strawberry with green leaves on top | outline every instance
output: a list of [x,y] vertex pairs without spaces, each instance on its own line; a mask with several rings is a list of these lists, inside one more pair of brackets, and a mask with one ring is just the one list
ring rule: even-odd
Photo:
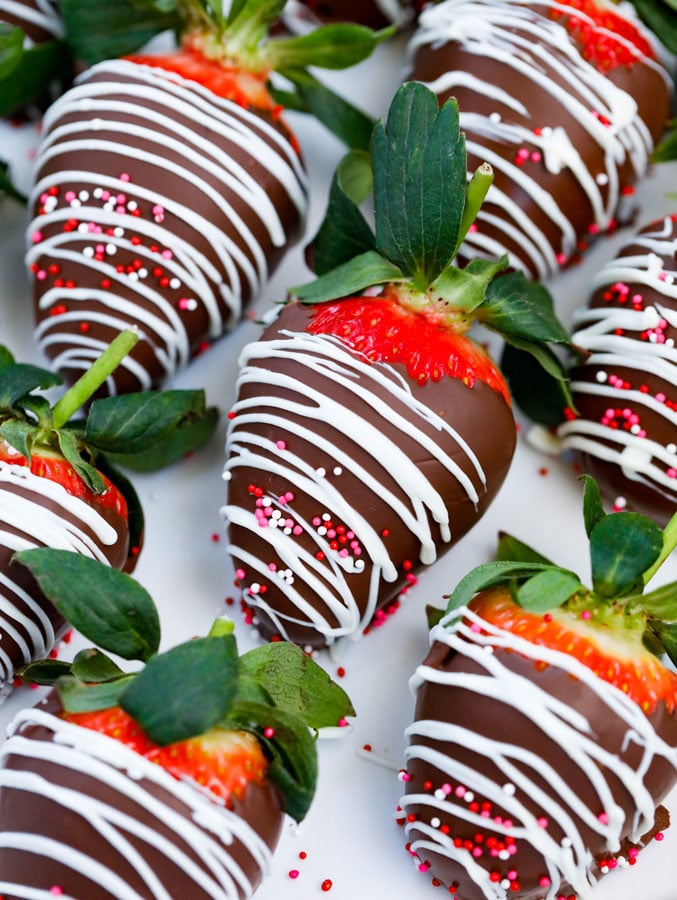
[[16,363],[7,349],[0,346],[0,603],[0,680],[3,696],[11,687],[14,669],[49,652],[65,630],[65,620],[48,601],[28,573],[10,564],[13,553],[29,548],[44,546],[74,551],[121,569],[133,569],[142,540],[142,513],[132,485],[117,470],[117,466],[150,470],[169,464],[200,446],[212,435],[217,419],[216,409],[206,408],[203,391],[148,392],[95,400],[85,418],[75,416],[138,339],[134,332],[123,332],[71,389],[51,405],[44,391],[58,386],[62,380],[55,374],[32,365]]
[[[260,630],[306,645],[322,646],[344,636],[358,637],[424,566],[432,563],[477,522],[499,489],[511,462],[516,434],[506,382],[487,351],[467,333],[474,321],[490,327],[521,350],[533,352],[550,372],[561,378],[561,367],[547,343],[566,341],[566,333],[554,316],[549,294],[519,274],[504,273],[506,260],[477,261],[462,271],[451,264],[492,177],[486,166],[473,175],[466,189],[466,154],[453,101],[439,110],[434,95],[421,85],[409,84],[398,90],[385,123],[375,126],[370,155],[356,150],[339,166],[325,220],[312,249],[318,280],[292,291],[298,299],[285,305],[261,338],[242,351],[237,400],[230,412],[226,468],[229,547],[246,602],[254,608]],[[353,199],[369,194],[373,179],[375,234]]]
[[400,811],[410,850],[422,871],[466,900],[506,897],[592,898],[592,889],[603,873],[638,862],[638,853],[669,821],[661,804],[677,781],[677,674],[665,655],[677,661],[677,582],[646,591],[648,583],[677,545],[677,515],[663,531],[652,519],[633,512],[605,514],[598,485],[590,476],[584,476],[584,519],[589,540],[592,588],[585,587],[574,572],[559,567],[515,538],[501,535],[497,560],[477,567],[459,583],[431,634],[432,649],[411,680],[417,706],[406,753],[405,792]]
[[[161,11],[158,4],[133,0],[113,5],[67,0],[62,4],[67,36],[75,54],[91,66],[47,112],[37,162],[27,263],[33,283],[37,341],[65,379],[71,381],[83,364],[122,327],[138,325],[142,338],[114,376],[115,392],[144,389],[163,382],[237,323],[288,250],[303,234],[308,202],[308,179],[298,142],[285,121],[281,104],[269,81],[276,72],[291,84],[281,99],[324,120],[348,146],[360,145],[370,133],[370,119],[322,85],[306,67],[340,69],[364,59],[389,32],[374,33],[362,26],[335,24],[298,38],[270,37],[268,31],[284,8],[284,0],[237,0],[227,12],[204,0],[181,0]],[[144,39],[169,24],[180,34],[180,47],[167,51],[139,52]]]
[[[160,631],[156,609],[146,591],[127,575],[75,554],[43,548],[17,554],[15,566],[27,568],[65,618],[98,647],[80,651],[72,662],[38,661],[21,673],[27,681],[56,685],[42,703],[17,715],[0,755],[0,891],[5,898],[47,895],[57,887],[64,896],[98,898],[142,897],[241,900],[250,897],[267,871],[287,814],[301,822],[312,802],[317,774],[316,729],[336,726],[355,713],[344,691],[298,648],[279,642],[238,655],[231,621],[217,620],[208,634],[159,653]],[[124,672],[110,654],[144,663],[133,672]]]

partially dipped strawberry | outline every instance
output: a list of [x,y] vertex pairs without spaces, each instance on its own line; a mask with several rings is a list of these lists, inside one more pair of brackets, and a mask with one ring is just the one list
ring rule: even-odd
[[[370,161],[361,153],[349,155],[337,174],[326,219],[312,249],[319,280],[291,292],[301,299],[285,304],[260,339],[243,349],[237,400],[230,413],[226,470],[229,549],[243,593],[263,634],[320,647],[346,635],[357,639],[383,607],[474,525],[496,494],[511,462],[516,432],[507,388],[496,364],[467,331],[476,319],[503,333],[520,347],[533,349],[554,372],[558,368],[546,342],[566,340],[566,333],[554,318],[548,293],[517,274],[496,277],[506,262],[481,262],[463,271],[450,265],[490,178],[486,171],[476,174],[466,194],[465,150],[454,103],[439,111],[433,94],[415,83],[398,91],[387,119],[374,130]],[[375,235],[345,188],[374,179]]]
[[74,417],[137,339],[134,333],[123,333],[83,377],[52,406],[43,391],[60,385],[60,378],[53,373],[30,365],[16,363],[5,347],[0,349],[0,590],[3,611],[0,641],[0,681],[4,695],[11,687],[14,669],[49,652],[67,627],[64,619],[45,597],[28,572],[10,564],[14,552],[40,546],[66,549],[122,569],[132,569],[142,542],[142,513],[133,487],[116,469],[117,463],[133,468],[157,468],[200,446],[211,435],[216,423],[216,412],[205,408],[203,392],[186,391],[140,394],[94,402],[86,419]]
[[[427,7],[410,42],[407,76],[431,86],[442,102],[452,95],[458,101],[472,166],[487,159],[495,169],[495,181],[473,229],[460,249],[463,260],[507,253],[512,266],[542,280],[573,264],[596,237],[632,220],[636,211],[635,186],[648,173],[651,155],[668,124],[673,86],[670,73],[659,57],[656,39],[629,7],[602,0],[573,0],[563,3],[542,0],[447,0]],[[657,31],[658,39],[670,35],[675,40],[674,11],[665,10],[665,22]],[[637,4],[647,11],[658,3]]]
[[[275,70],[303,82],[294,105],[308,103],[316,110],[349,108],[336,98],[327,104],[327,93],[304,68],[308,65],[340,69],[369,55],[380,38],[361,26],[333,26],[304,38],[268,38],[268,25],[278,17],[285,3],[256,0],[232,4],[229,15],[195,1],[180,4],[174,25],[182,37],[176,51],[117,56],[108,52],[121,46],[139,48],[121,28],[119,7],[97,6],[75,0],[67,6],[68,37],[78,54],[94,64],[46,114],[44,136],[39,149],[27,264],[33,280],[37,341],[66,380],[73,380],[81,366],[121,327],[137,325],[142,335],[138,344],[117,372],[110,389],[117,393],[159,385],[238,323],[284,255],[303,233],[308,201],[307,176],[299,146],[270,90],[269,78]],[[352,111],[349,120],[363,130],[367,117]],[[141,13],[130,4],[130,21]]]
[[644,587],[675,546],[675,520],[663,531],[651,520],[635,513],[604,513],[597,483],[585,476],[584,509],[590,548],[593,588],[585,588],[573,572],[561,569],[507,534],[500,539],[498,561],[480,566],[463,579],[451,596],[446,613],[431,632],[432,649],[411,681],[417,705],[406,752],[405,792],[399,814],[407,836],[407,848],[422,871],[465,900],[590,897],[597,881],[610,870],[637,863],[640,850],[670,822],[662,803],[677,781],[677,675],[663,655],[675,656],[676,584],[669,584],[646,593]]
[[[0,773],[0,889],[5,897],[24,897],[58,888],[65,896],[94,898],[123,897],[189,897],[198,900],[244,900],[252,895],[267,872],[287,814],[300,822],[312,801],[318,769],[314,729],[334,725],[354,711],[344,692],[305,653],[287,644],[269,645],[239,656],[230,621],[217,620],[208,635],[158,653],[160,634],[157,612],[146,592],[127,576],[80,557],[49,550],[36,550],[18,555],[17,565],[26,566],[74,626],[100,646],[80,652],[71,663],[36,662],[23,677],[57,685],[37,707],[19,714],[2,749]],[[145,663],[136,673],[124,673],[104,651]]]

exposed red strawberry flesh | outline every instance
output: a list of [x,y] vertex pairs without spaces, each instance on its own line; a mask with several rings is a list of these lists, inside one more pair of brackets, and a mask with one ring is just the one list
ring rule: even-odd
[[[650,44],[627,17],[616,12],[607,4],[602,5],[593,0],[569,0],[565,11],[554,6],[550,13],[552,19],[560,20],[572,37],[582,47],[582,56],[602,71],[608,71],[619,66],[632,66],[638,58],[621,38],[632,43],[640,54],[651,59],[656,59],[656,53]],[[572,7],[580,10],[583,16],[579,19],[568,12]]]
[[246,732],[225,730],[214,728],[202,735],[162,747],[150,741],[139,725],[118,706],[93,712],[64,714],[64,718],[73,723],[113,738],[163,768],[176,778],[187,778],[204,788],[229,805],[234,798],[242,799],[250,783],[262,784],[266,777],[268,764],[256,736]]
[[266,88],[263,79],[254,74],[246,72],[240,68],[220,61],[208,59],[201,53],[188,47],[166,54],[135,54],[125,58],[135,63],[164,69],[187,79],[198,83],[220,97],[230,100],[244,107],[254,106],[259,109],[272,112],[277,109],[277,105]]
[[[121,518],[128,520],[128,508],[126,499],[119,489],[105,475],[100,474],[106,486],[105,490],[100,493],[93,492],[77,473],[69,462],[62,457],[43,455],[31,453],[30,470],[36,476],[46,478],[59,484],[71,495],[86,500],[103,508],[114,509]],[[19,453],[13,454],[9,453],[0,441],[0,461],[14,465],[29,466],[28,459]]]
[[444,322],[443,317],[432,312],[416,312],[407,309],[393,298],[384,296],[379,298],[357,297],[320,304],[315,307],[309,329],[313,334],[332,334],[373,362],[401,363],[406,366],[411,377],[423,386],[428,380],[439,381],[446,376],[459,379],[472,388],[477,380],[482,381],[503,396],[509,405],[510,399],[506,383],[496,364],[478,344],[466,335],[454,333]]
[[592,670],[598,677],[624,691],[648,716],[662,700],[671,714],[677,705],[677,675],[645,648],[639,639],[594,622],[593,616],[586,620],[560,609],[541,615],[526,611],[513,602],[506,590],[499,588],[482,592],[471,603],[472,609],[487,622],[537,645],[567,653]]

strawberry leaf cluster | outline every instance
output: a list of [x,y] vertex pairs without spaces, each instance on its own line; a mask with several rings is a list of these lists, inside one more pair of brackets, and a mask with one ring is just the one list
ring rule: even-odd
[[75,385],[52,406],[43,393],[62,384],[60,375],[33,365],[17,363],[8,349],[0,345],[0,439],[29,461],[34,453],[57,453],[65,458],[92,491],[99,494],[106,488],[98,470],[107,472],[116,463],[135,470],[153,470],[170,464],[201,446],[211,437],[218,420],[218,410],[206,406],[204,391],[198,390],[147,391],[95,400],[85,418],[72,418],[102,384],[136,338],[123,332]]
[[[575,612],[594,612],[596,622],[639,631],[648,647],[659,656],[666,652],[677,665],[677,581],[645,593],[645,587],[677,544],[677,512],[663,531],[650,517],[632,512],[605,513],[598,485],[591,476],[583,475],[583,517],[589,544],[592,589],[586,588],[576,574],[557,565],[513,536],[506,534],[500,536],[495,560],[477,567],[462,579],[449,597],[446,612],[465,606],[478,591],[503,585],[509,589],[512,599],[525,610],[539,615],[561,606]],[[433,611],[428,616],[434,621],[437,614]]]
[[[269,759],[269,775],[282,791],[286,811],[299,822],[305,816],[314,794],[317,770],[314,732],[355,713],[348,697],[326,672],[296,646],[282,642],[263,645],[239,656],[230,620],[218,619],[207,636],[196,638],[160,653],[161,632],[156,607],[146,590],[130,576],[87,557],[51,548],[39,548],[16,553],[13,562],[29,569],[45,594],[71,625],[98,646],[80,651],[71,662],[48,660],[32,663],[20,672],[25,681],[56,686],[66,713],[92,712],[118,705],[140,725],[152,742],[163,746],[201,735],[211,729],[243,730],[255,734]],[[140,670],[128,674],[108,654],[145,664]]]
[[[415,310],[436,309],[453,330],[464,333],[475,321],[503,336],[517,354],[529,354],[556,384],[561,406],[571,403],[563,365],[549,345],[568,345],[568,334],[555,315],[552,297],[542,285],[532,282],[521,273],[508,271],[508,260],[473,259],[463,270],[452,265],[494,177],[491,168],[485,163],[468,179],[465,139],[460,129],[458,107],[453,99],[439,107],[435,94],[420,83],[406,83],[396,93],[385,121],[375,124],[368,153],[355,148],[341,161],[333,179],[326,216],[310,248],[309,256],[317,276],[314,281],[292,288],[291,293],[304,303],[323,303],[387,285],[394,286],[401,303]],[[373,231],[359,207],[371,195],[373,199]]]
[[0,117],[8,117],[21,110],[32,102],[40,100],[47,96],[52,85],[64,85],[72,78],[73,64],[71,54],[65,41],[55,39],[30,45],[26,44],[26,35],[21,27],[0,23]]
[[286,107],[313,115],[350,147],[365,147],[373,124],[371,119],[316,78],[308,68],[342,69],[352,66],[368,57],[379,43],[392,35],[392,28],[377,32],[353,23],[326,24],[302,36],[270,36],[284,9],[287,0],[234,0],[225,13],[222,4],[199,0],[118,0],[114,3],[93,4],[87,0],[61,0],[66,38],[74,56],[90,64],[134,53],[156,35],[169,30],[175,32],[180,42],[186,42],[209,58],[267,79],[272,74],[282,76],[284,87],[271,81],[269,86],[277,101]]

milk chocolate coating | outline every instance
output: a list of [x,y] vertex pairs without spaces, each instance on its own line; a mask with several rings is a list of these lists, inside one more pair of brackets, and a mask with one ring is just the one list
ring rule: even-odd
[[21,28],[32,43],[41,43],[61,36],[63,30],[57,0],[10,0],[0,0],[0,22]]
[[266,637],[278,635],[301,645],[322,646],[344,635],[359,636],[377,612],[415,578],[415,573],[447,550],[479,520],[496,495],[509,469],[517,437],[512,414],[503,396],[478,380],[472,388],[450,376],[418,386],[402,364],[371,363],[331,336],[306,334],[313,309],[290,303],[256,343],[246,347],[227,442],[228,499],[224,512],[228,527],[229,549],[247,602],[256,609],[257,624]]
[[[537,278],[550,277],[578,256],[595,235],[614,229],[619,221],[627,222],[634,212],[633,185],[645,174],[654,144],[665,128],[670,115],[670,78],[656,59],[646,28],[636,22],[643,48],[639,49],[620,37],[620,49],[602,33],[596,39],[586,14],[572,4],[569,9],[534,0],[447,0],[424,10],[410,46],[410,66],[406,77],[429,84],[442,102],[453,96],[459,103],[461,127],[466,135],[470,173],[485,161],[492,165],[495,180],[461,252],[462,258],[495,257],[508,252],[511,265]],[[569,19],[582,23],[588,42],[581,45],[564,26]]]
[[[0,835],[10,832],[22,839],[0,845],[0,882],[5,900],[24,900],[19,888],[48,891],[58,885],[65,895],[90,900],[118,900],[120,885],[149,900],[157,896],[145,867],[170,896],[210,900],[244,900],[256,890],[262,878],[262,852],[265,859],[278,843],[284,818],[277,789],[272,783],[250,784],[242,801],[234,800],[232,810],[227,811],[208,798],[208,792],[188,789],[199,797],[191,808],[173,786],[173,777],[147,779],[142,762],[153,771],[154,764],[140,759],[139,770],[127,774],[122,756],[95,757],[88,745],[75,746],[94,761],[90,771],[88,761],[80,768],[68,766],[62,748],[51,754],[47,746],[54,743],[54,731],[38,720],[31,722],[30,713],[16,733],[28,746],[27,752],[15,754],[11,737],[3,751],[3,765],[0,774]],[[242,820],[230,844],[210,824],[221,815]],[[37,708],[58,716],[61,707],[53,694]],[[54,855],[39,851],[41,840],[53,841],[60,851]],[[242,871],[229,886],[225,872],[235,873]],[[249,828],[259,835],[251,840]],[[16,884],[16,895],[8,888]],[[115,740],[98,736],[106,742]]]
[[410,0],[289,0],[283,12],[283,22],[293,31],[299,31],[331,22],[349,22],[359,24],[374,29],[384,28],[393,24],[400,25],[412,21],[421,4],[415,3]]
[[65,632],[67,624],[61,615],[46,597],[29,571],[17,563],[12,563],[12,555],[19,550],[49,546],[70,549],[101,560],[116,568],[132,571],[137,557],[130,553],[128,521],[113,508],[104,506],[88,497],[73,497],[61,486],[44,478],[31,474],[27,467],[0,462],[0,530],[3,536],[0,545],[0,571],[3,575],[0,593],[3,603],[0,619],[0,690],[9,690],[15,669],[48,654]]
[[564,448],[572,451],[582,471],[594,476],[607,499],[618,509],[634,510],[651,516],[664,526],[677,508],[677,364],[674,345],[677,338],[677,216],[666,216],[643,227],[630,238],[617,255],[596,276],[588,306],[577,313],[572,341],[590,354],[581,365],[573,366],[570,375],[576,416],[558,429]]
[[234,326],[289,248],[301,235],[307,203],[306,174],[294,139],[282,122],[269,113],[246,109],[168,71],[121,60],[99,64],[82,75],[77,85],[49,109],[39,152],[27,262],[32,275],[38,343],[65,380],[74,381],[121,329],[138,325],[142,338],[105,385],[107,394],[156,387]]
[[[645,721],[646,734],[627,739],[633,729],[614,706],[588,684],[553,664],[546,665],[503,646],[494,650],[495,665],[543,690],[550,700],[543,713],[529,707],[531,696],[524,692],[511,703],[508,681],[497,676],[496,691],[475,690],[464,680],[486,676],[483,665],[441,642],[436,642],[422,665],[443,676],[437,684],[434,675],[417,682],[415,723],[457,723],[468,734],[450,741],[415,727],[409,741],[414,749],[408,763],[404,812],[409,818],[408,841],[428,840],[431,831],[440,836],[416,851],[427,867],[426,874],[448,886],[456,886],[462,900],[484,900],[489,896],[469,873],[476,864],[499,881],[513,884],[506,895],[517,900],[537,900],[553,889],[557,897],[575,892],[554,863],[546,841],[554,839],[554,853],[569,840],[576,856],[582,846],[590,852],[575,859],[580,876],[594,884],[607,864],[633,847],[635,852],[651,838],[628,839],[637,822],[637,805],[631,780],[621,767],[627,766],[633,775],[641,770],[647,753],[650,763],[641,780],[656,809],[677,781],[674,749],[677,744],[677,723],[662,701]],[[617,803],[622,817],[620,847],[610,850],[597,818],[604,810],[596,787],[580,762],[583,754],[599,772],[611,795],[605,808]],[[549,727],[551,710],[574,728],[563,746]],[[434,793],[450,785],[449,798],[462,807],[462,815],[454,814],[445,803],[434,804]],[[459,839],[463,842],[455,860],[443,847]],[[471,801],[457,799],[457,790],[472,789]],[[653,734],[670,750],[657,752]],[[448,762],[456,773],[464,771],[465,778],[450,778]],[[565,790],[578,797],[582,804],[576,809]],[[582,723],[590,727],[579,736],[574,729]],[[545,809],[547,801],[554,803],[559,815]],[[429,752],[441,754],[436,764],[426,756]],[[666,824],[665,810],[660,810],[658,822]],[[512,778],[506,760],[515,767]],[[519,779],[530,779],[527,789]],[[445,684],[445,674],[455,681]]]

